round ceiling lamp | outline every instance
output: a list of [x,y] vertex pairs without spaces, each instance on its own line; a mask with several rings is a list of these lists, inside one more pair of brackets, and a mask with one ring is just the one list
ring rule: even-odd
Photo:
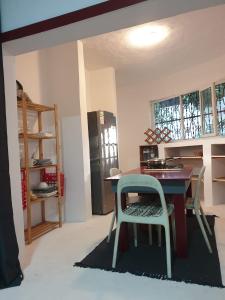
[[138,48],[151,46],[159,43],[163,40],[169,35],[169,31],[168,27],[164,26],[157,26],[145,25],[143,26],[134,28],[129,31],[128,36],[128,40],[130,44],[134,47],[138,47]]

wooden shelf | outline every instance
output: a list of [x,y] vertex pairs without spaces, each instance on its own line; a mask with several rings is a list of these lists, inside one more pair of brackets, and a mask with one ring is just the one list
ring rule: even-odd
[[177,156],[173,157],[173,159],[201,159],[204,157],[200,156]]
[[[41,137],[36,134],[27,134],[27,138],[30,139],[37,140],[50,139],[54,139],[57,137],[55,136],[51,136]],[[22,133],[20,133],[19,136],[19,138],[22,138],[20,139],[24,138],[24,134]]]
[[33,204],[43,202],[50,199],[51,198],[58,198],[59,197],[58,194],[53,195],[48,197],[41,197],[31,198],[30,200],[31,204]]
[[[58,227],[59,227],[59,222],[52,222],[46,221],[44,222],[39,224],[31,228],[31,236],[32,240],[36,239],[41,236],[48,232],[49,232]],[[25,238],[26,244],[28,241],[28,237],[27,230],[25,230]]]
[[[39,104],[31,103],[26,103],[26,106],[27,110],[39,112],[41,112],[54,111],[54,107],[51,107]],[[22,106],[22,101],[18,101],[17,103],[17,107],[22,109],[23,105]]]
[[212,155],[213,160],[214,159],[225,158],[225,155]]
[[55,164],[48,164],[50,165],[37,166],[29,167],[29,169],[35,171],[36,170],[40,170],[48,168],[52,168],[55,167],[56,169],[57,165]]
[[214,178],[213,181],[214,182],[224,182],[225,184],[225,177],[216,177],[218,178]]

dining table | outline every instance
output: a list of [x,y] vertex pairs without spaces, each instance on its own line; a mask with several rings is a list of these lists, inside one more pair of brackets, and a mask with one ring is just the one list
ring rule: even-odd
[[[165,195],[170,195],[170,200],[174,205],[176,233],[176,255],[181,258],[186,258],[188,254],[187,230],[186,219],[185,206],[186,198],[191,196],[191,186],[192,168],[188,167],[172,169],[149,169],[145,167],[141,167],[139,168],[133,169],[126,172],[123,172],[115,176],[105,178],[106,181],[110,181],[111,183],[112,190],[115,194],[115,201],[117,204],[117,184],[120,178],[126,175],[135,174],[143,174],[153,176],[159,180],[162,186]],[[128,225],[125,223],[123,223],[120,230],[119,245],[121,251],[127,251],[129,246],[128,239]],[[126,193],[121,193],[121,201],[122,209],[126,207]],[[143,194],[146,191],[143,189]]]

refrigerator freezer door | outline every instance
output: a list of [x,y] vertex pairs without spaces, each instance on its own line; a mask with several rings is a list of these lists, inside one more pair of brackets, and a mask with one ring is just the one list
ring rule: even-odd
[[90,148],[91,170],[91,178],[92,200],[92,208],[93,214],[106,214],[112,211],[114,207],[114,194],[112,193],[110,181],[109,183],[103,179],[110,176],[109,172],[110,168],[114,167],[118,167],[117,149],[116,130],[116,122],[115,118],[112,113],[108,112],[99,111],[97,112],[92,112],[88,113],[88,118],[89,138]]

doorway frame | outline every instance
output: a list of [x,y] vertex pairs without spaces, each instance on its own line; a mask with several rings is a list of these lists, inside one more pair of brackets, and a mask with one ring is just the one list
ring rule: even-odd
[[[3,46],[4,75],[5,79],[6,117],[7,125],[8,141],[9,163],[11,167],[10,174],[13,207],[14,211],[14,219],[20,251],[20,257],[22,258],[25,246],[23,238],[23,220],[22,207],[18,209],[18,202],[21,203],[20,171],[19,162],[19,147],[14,145],[17,134],[17,128],[13,128],[10,124],[17,114],[16,100],[15,67],[15,56],[24,53],[45,48],[51,47],[71,41],[75,41],[96,35],[146,23],[169,17],[197,9],[201,9],[225,3],[225,1],[213,0],[204,1],[198,0],[191,2],[187,1],[173,0],[166,2],[162,0],[156,1],[136,0],[123,0],[126,5],[119,7],[119,0],[103,2],[104,4],[113,5],[112,9],[107,11],[96,14],[96,10],[94,10],[96,15],[91,16],[85,13],[85,18],[75,21],[71,19],[71,23],[53,27],[50,29],[39,27],[40,32],[35,32],[37,23],[26,27],[7,32],[1,34],[1,40],[4,41]],[[49,20],[40,22],[42,25]],[[52,20],[49,24],[55,23]]]

